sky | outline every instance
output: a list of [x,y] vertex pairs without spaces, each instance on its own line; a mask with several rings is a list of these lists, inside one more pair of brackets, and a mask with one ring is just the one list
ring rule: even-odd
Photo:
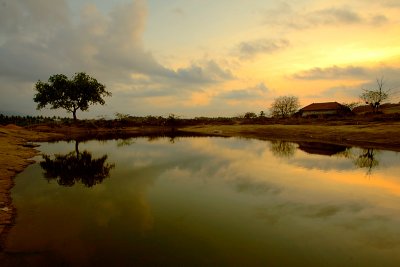
[[268,111],[275,98],[285,95],[298,96],[301,106],[316,102],[335,101],[342,103],[358,102],[363,89],[376,89],[376,79],[384,77],[385,89],[391,89],[391,102],[396,103],[400,101],[400,40],[400,0],[344,0],[328,1],[306,0],[281,1],[271,0],[98,0],[89,1],[67,0],[0,0],[0,112],[36,115],[71,116],[61,110],[45,109],[38,111],[33,100],[35,83],[39,80],[46,81],[52,75],[61,73],[71,77],[78,72],[85,72],[104,84],[112,96],[105,99],[106,105],[91,106],[88,112],[78,112],[78,118],[114,118],[116,112],[138,116],[174,114],[181,117],[212,116],[234,116],[249,112]]

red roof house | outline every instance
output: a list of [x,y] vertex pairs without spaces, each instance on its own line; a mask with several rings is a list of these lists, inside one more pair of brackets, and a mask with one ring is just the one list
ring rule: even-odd
[[324,103],[313,103],[299,110],[299,115],[300,113],[302,117],[313,116],[336,115],[342,115],[350,113],[351,111],[349,108],[337,102],[326,102]]

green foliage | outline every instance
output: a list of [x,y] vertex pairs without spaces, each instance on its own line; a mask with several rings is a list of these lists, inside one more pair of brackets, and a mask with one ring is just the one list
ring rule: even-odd
[[81,72],[82,73],[76,73],[72,79],[68,79],[64,74],[58,74],[54,75],[49,78],[48,82],[43,82],[39,80],[35,85],[35,89],[37,92],[34,97],[34,100],[37,104],[37,109],[41,109],[49,105],[51,109],[55,109],[62,108],[69,112],[73,113],[74,120],[76,120],[76,112],[78,109],[82,111],[87,111],[90,105],[99,103],[98,104],[104,105],[105,103],[103,97],[108,96],[112,96],[110,92],[106,91],[105,86],[85,73]]

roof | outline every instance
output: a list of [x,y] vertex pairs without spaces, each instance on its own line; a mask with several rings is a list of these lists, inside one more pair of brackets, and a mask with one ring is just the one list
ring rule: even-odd
[[346,146],[330,144],[321,143],[313,142],[300,142],[298,148],[303,151],[309,154],[314,154],[331,156],[337,154],[346,150],[347,148]]
[[309,111],[330,110],[334,110],[343,109],[343,105],[342,105],[337,102],[326,102],[324,103],[313,103],[301,109],[301,111]]

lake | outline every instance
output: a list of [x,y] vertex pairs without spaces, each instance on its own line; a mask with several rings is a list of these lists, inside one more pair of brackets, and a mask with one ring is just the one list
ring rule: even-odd
[[5,245],[2,266],[261,266],[400,266],[400,153],[316,143],[295,143],[232,138],[158,138],[152,137],[121,140],[76,142],[42,143],[39,149],[45,155],[34,158],[38,161],[16,177],[12,195],[13,203],[17,209],[16,223],[9,232]]

